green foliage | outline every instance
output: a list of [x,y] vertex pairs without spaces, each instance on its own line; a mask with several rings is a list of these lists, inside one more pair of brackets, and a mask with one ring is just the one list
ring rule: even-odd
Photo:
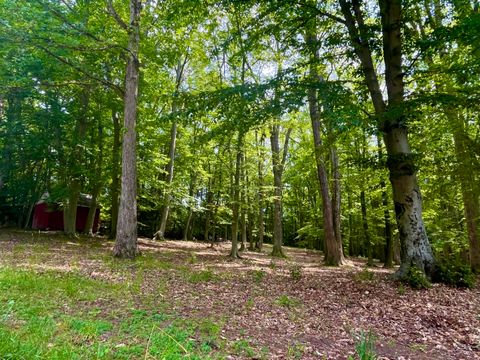
[[474,288],[476,281],[476,277],[471,268],[468,264],[464,264],[457,260],[452,260],[442,259],[437,262],[435,271],[433,276],[432,281],[437,282],[443,283],[452,286],[462,288]]
[[305,347],[303,344],[296,342],[292,343],[294,344],[289,344],[287,352],[287,359],[295,360],[299,360],[303,358],[302,357],[305,351]]
[[367,268],[364,268],[363,270],[357,273],[356,273],[354,277],[356,281],[365,282],[372,282],[375,278],[375,273]]
[[236,341],[233,345],[233,348],[236,354],[240,355],[244,355],[250,358],[256,357],[255,356],[255,352],[250,345],[249,341],[244,339],[241,339]]
[[284,294],[277,298],[278,299],[274,302],[279,305],[287,308],[292,309],[297,307],[300,306],[300,301],[285,294]]
[[[375,338],[374,334],[370,331],[367,332],[361,331],[357,334],[354,334],[355,341],[355,345],[356,359],[361,360],[373,360],[378,359],[375,350]],[[355,360],[351,355],[348,360]]]
[[261,283],[263,280],[266,274],[264,270],[254,270],[253,273],[254,281],[257,283]]
[[295,265],[290,266],[289,270],[290,278],[295,281],[299,281],[302,277],[303,273],[302,266],[298,264],[293,264]]
[[418,290],[423,289],[427,289],[431,287],[431,285],[429,281],[423,272],[414,265],[411,265],[406,276],[403,280],[403,281],[411,287]]
[[191,264],[195,264],[197,261],[197,257],[195,253],[196,252],[190,251],[192,252],[189,252],[188,262]]
[[194,272],[188,277],[188,281],[192,283],[208,282],[213,280],[215,278],[215,274],[210,270],[203,270],[199,272]]

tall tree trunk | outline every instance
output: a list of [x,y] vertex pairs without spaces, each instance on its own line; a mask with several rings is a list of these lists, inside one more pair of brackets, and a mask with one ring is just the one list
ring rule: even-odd
[[[386,187],[386,182],[382,179],[380,184],[382,191],[381,195],[382,197],[382,205],[384,209],[384,221],[385,251],[385,257],[384,268],[392,268],[393,266],[394,248],[391,219],[390,218],[390,213],[388,209],[388,197]],[[380,164],[383,162],[383,155],[381,141],[379,136],[377,136],[378,160]]]
[[[445,114],[453,136],[454,142],[456,159],[459,166],[458,174],[462,195],[467,232],[469,242],[470,262],[472,270],[477,273],[480,273],[480,243],[479,239],[480,229],[479,215],[480,215],[479,193],[471,151],[473,149],[468,149],[470,144],[465,141],[468,140],[468,134],[465,128],[465,124],[458,110],[453,108],[448,104],[443,106]],[[434,1],[434,7],[433,12],[429,3],[425,2],[425,10],[429,24],[434,29],[441,27],[444,16],[441,10],[441,5],[440,1]],[[472,7],[462,2],[454,2],[454,8],[457,16],[462,17],[468,16],[471,11],[478,11],[478,1]],[[435,85],[436,89],[447,93],[451,93],[448,80],[436,78]],[[442,58],[449,53],[447,49],[441,49],[440,54]],[[425,36],[424,26],[420,22],[419,26],[421,35]],[[427,62],[429,66],[434,65],[430,57]]]
[[353,241],[354,237],[353,232],[354,232],[353,227],[353,217],[352,210],[353,212],[352,198],[349,190],[347,187],[346,191],[347,195],[348,213],[348,219],[349,233],[348,231],[349,237],[348,236],[349,242],[349,248],[348,252],[350,256],[352,256],[356,255],[354,251],[354,245]]
[[251,211],[249,211],[247,215],[248,217],[247,225],[248,223],[247,229],[247,233],[249,244],[249,248],[248,246],[249,251],[255,251],[255,245],[256,243],[253,236],[254,225],[253,227],[254,221],[253,222],[254,217],[254,213]]
[[272,256],[281,257],[285,257],[282,247],[283,243],[282,202],[282,194],[283,188],[282,177],[286,159],[288,152],[288,147],[290,135],[292,130],[288,129],[285,137],[285,141],[283,149],[283,156],[280,151],[279,138],[280,126],[277,124],[272,125],[270,142],[271,144],[272,157],[273,173],[274,186],[273,233],[273,243]]
[[[259,206],[258,215],[258,238],[256,242],[255,249],[261,252],[263,247],[264,235],[264,192],[263,194],[264,179],[263,160],[261,155],[261,151],[259,149],[258,153],[259,157],[258,158],[258,195],[257,193]],[[263,133],[260,139],[260,142],[257,141],[257,145],[259,148],[264,146],[264,136]],[[256,134],[256,141],[257,139],[257,132]]]
[[382,128],[388,156],[387,162],[390,173],[390,179],[392,183],[396,217],[401,240],[401,264],[397,276],[401,278],[407,275],[409,268],[413,265],[423,271],[429,276],[433,274],[435,267],[435,262],[433,254],[425,229],[422,216],[422,200],[416,176],[416,168],[407,137],[407,131],[404,120],[404,88],[402,62],[402,43],[401,32],[402,10],[401,0],[380,0],[383,36],[383,48],[385,64],[385,74],[388,98],[388,104],[387,113],[383,119]]
[[385,105],[369,46],[369,33],[364,23],[359,1],[339,0],[341,8],[353,47],[361,63],[365,79],[378,120],[379,128],[382,132],[388,155],[387,165],[390,173],[390,180],[392,185],[397,225],[399,230],[401,246],[401,265],[396,275],[399,279],[405,277],[412,264],[431,277],[435,267],[435,260],[425,229],[422,216],[422,200],[416,177],[416,169],[413,157],[409,146],[404,114],[404,86],[403,82],[401,26],[402,14],[401,0],[379,0],[381,15],[386,84],[388,97],[388,109]]
[[[167,166],[167,174],[164,204],[161,215],[159,230],[154,235],[154,240],[164,240],[165,232],[170,208],[171,198],[170,187],[172,183],[174,174],[174,163],[176,147],[177,131],[177,123],[173,121],[170,133],[169,154],[169,162]],[[184,61],[179,60],[176,69],[176,93],[180,88],[183,78],[184,69],[187,61],[187,56]],[[177,112],[179,107],[178,100],[174,99],[172,103],[172,113]]]
[[111,214],[110,212],[111,222],[109,238],[113,240],[116,236],[116,232],[119,208],[120,179],[120,153],[121,149],[120,126],[118,111],[112,110],[113,132],[112,162],[111,178],[112,180],[110,189],[111,197]]
[[[323,157],[323,144],[321,136],[321,131],[320,112],[318,102],[317,90],[313,87],[308,90],[308,102],[314,140],[315,157],[318,177],[322,199],[323,224],[324,230],[324,261],[326,265],[337,266],[344,263],[344,258],[342,244],[337,242],[337,238],[335,234],[334,215],[329,190],[326,166]],[[313,83],[319,81],[319,77],[317,69],[317,64],[319,60],[318,45],[318,40],[316,34],[316,21],[307,29],[306,40],[311,52],[310,78]]]
[[246,186],[245,167],[245,153],[242,153],[241,176],[241,199],[240,210],[241,242],[239,251],[245,251],[246,248],[247,236],[246,209],[247,205],[246,193],[246,189],[247,185]]
[[452,128],[456,157],[459,164],[458,176],[460,181],[467,231],[469,242],[469,249],[470,263],[472,270],[476,273],[480,273],[480,243],[478,237],[480,233],[480,223],[479,219],[480,213],[479,195],[477,182],[475,178],[475,172],[473,169],[471,154],[468,149],[468,145],[466,142],[468,135],[465,130],[465,125],[459,114],[447,110],[446,113]]
[[232,232],[231,251],[229,256],[233,258],[239,258],[238,249],[238,235],[240,196],[240,188],[241,166],[243,154],[243,143],[244,133],[241,131],[239,131],[238,136],[236,153],[235,172],[233,191],[232,221]]
[[103,129],[101,123],[98,128],[98,132],[97,143],[99,154],[98,152],[98,157],[95,162],[94,177],[93,181],[94,183],[92,194],[92,198],[87,217],[85,225],[84,232],[89,235],[93,235],[93,228],[95,217],[97,210],[97,201],[102,185],[101,176],[102,172],[103,154]]
[[173,180],[174,168],[174,163],[176,144],[177,128],[177,124],[175,121],[172,125],[170,133],[169,156],[169,162],[167,167],[166,192],[164,201],[164,205],[162,210],[159,229],[154,235],[154,240],[164,240],[165,231],[169,213],[170,207],[171,198],[170,191],[170,186]]
[[366,251],[366,255],[368,259],[367,264],[367,266],[373,266],[373,252],[371,239],[369,231],[367,214],[366,199],[365,192],[366,191],[362,190],[360,195],[361,201],[362,224],[363,228],[364,236],[364,247]]
[[124,109],[124,125],[125,131],[123,136],[122,149],[122,169],[120,201],[115,244],[113,251],[113,255],[117,257],[128,258],[135,258],[139,253],[137,241],[137,180],[136,157],[136,131],[137,109],[137,101],[139,77],[139,61],[138,56],[139,52],[140,34],[139,24],[141,8],[141,0],[130,0],[130,20],[128,28],[129,34],[125,86]]
[[190,229],[193,216],[193,209],[194,203],[193,205],[194,200],[193,198],[195,191],[195,177],[193,173],[191,173],[191,177],[189,189],[189,210],[183,234],[183,240],[186,241],[188,240],[190,233]]
[[340,176],[340,171],[339,160],[337,150],[333,144],[331,144],[330,154],[331,158],[332,170],[333,183],[332,190],[332,211],[336,243],[343,246],[341,230],[341,199]]
[[[206,200],[206,217],[205,222],[204,237],[204,241],[209,241],[210,231],[213,202],[213,186],[212,182],[214,181],[215,177],[208,179],[207,191]],[[214,242],[212,238],[211,247],[215,246],[214,245]],[[210,164],[208,164],[208,168],[210,172]]]
[[183,234],[183,241],[187,241],[189,239],[190,231],[193,215],[193,210],[190,206],[185,226]]

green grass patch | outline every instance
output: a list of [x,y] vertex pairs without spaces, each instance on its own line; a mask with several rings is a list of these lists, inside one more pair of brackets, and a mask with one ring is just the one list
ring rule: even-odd
[[[136,291],[143,278],[143,271],[139,271],[130,281],[126,280],[121,284],[114,284],[101,280],[91,279],[72,272],[62,272],[50,271],[40,272],[0,266],[0,359],[142,359],[146,358],[167,359],[211,359],[219,344],[216,340],[220,331],[220,326],[212,321],[189,321],[179,320],[175,314],[167,313],[167,306],[161,303],[143,305],[147,296]],[[202,282],[212,277],[202,272],[199,278]],[[126,261],[126,267],[120,271],[127,270],[131,262]],[[154,260],[147,259],[148,267]],[[148,306],[144,310],[139,306]]]
[[300,301],[287,295],[284,294],[277,298],[278,299],[274,302],[278,305],[292,309],[297,307],[300,306]]
[[216,277],[214,273],[210,270],[201,270],[203,271],[195,272],[191,273],[188,277],[188,281],[192,283],[208,282],[214,280]]

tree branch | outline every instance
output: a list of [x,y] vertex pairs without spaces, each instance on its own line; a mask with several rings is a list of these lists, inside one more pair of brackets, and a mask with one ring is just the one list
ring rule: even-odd
[[107,10],[110,15],[114,18],[120,27],[127,31],[128,31],[129,27],[128,26],[123,20],[120,16],[116,11],[112,3],[112,0],[107,0]]
[[71,67],[75,70],[100,83],[116,91],[120,96],[124,97],[124,90],[120,87],[108,81],[94,76],[89,72],[85,70],[65,59],[57,55],[48,49],[40,45],[36,44],[32,44],[33,46],[38,48],[38,49],[42,50],[59,61]]
[[288,148],[290,137],[292,130],[292,128],[288,128],[287,132],[286,132],[283,150],[281,165],[283,171],[286,160],[288,153]]

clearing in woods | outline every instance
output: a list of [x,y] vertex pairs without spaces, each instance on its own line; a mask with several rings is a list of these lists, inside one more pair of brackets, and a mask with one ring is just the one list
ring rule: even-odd
[[333,359],[357,358],[360,345],[373,341],[378,359],[480,359],[480,289],[462,290],[436,284],[430,290],[416,291],[391,280],[392,271],[377,267],[366,269],[364,261],[353,259],[351,267],[333,268],[322,266],[320,252],[286,248],[287,259],[273,259],[268,254],[269,246],[262,253],[244,252],[242,260],[230,261],[227,257],[231,243],[221,243],[211,250],[206,243],[175,241],[156,242],[140,238],[141,257],[134,261],[117,260],[111,257],[112,242],[100,237],[83,237],[73,240],[56,233],[9,230],[0,231],[0,353],[2,358],[111,359]]

